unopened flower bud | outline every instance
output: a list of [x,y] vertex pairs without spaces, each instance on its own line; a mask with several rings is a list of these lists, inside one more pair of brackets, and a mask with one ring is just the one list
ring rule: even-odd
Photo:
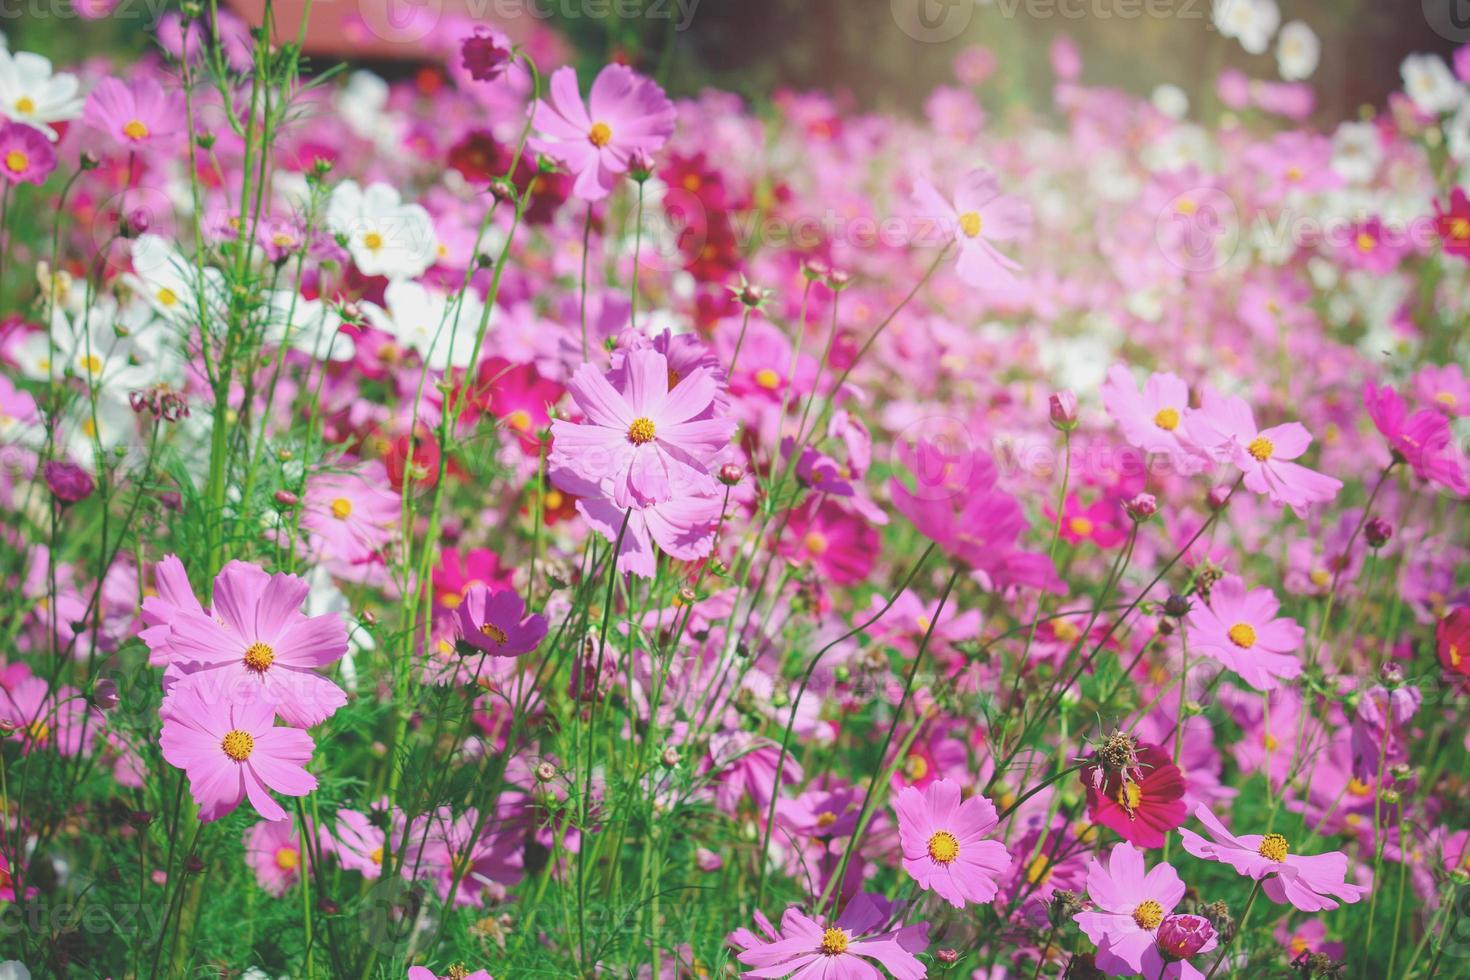
[[1207,918],[1199,915],[1176,914],[1167,916],[1158,926],[1155,939],[1160,951],[1173,960],[1185,960],[1200,952],[1216,935],[1216,931]]
[[95,488],[95,484],[91,476],[83,468],[69,461],[57,460],[50,460],[43,466],[43,475],[46,483],[55,498],[63,504],[72,504],[80,501],[91,495]]
[[1373,548],[1381,548],[1392,538],[1393,528],[1391,524],[1381,518],[1376,517],[1369,520],[1365,526],[1364,533],[1369,546]]
[[1170,595],[1165,602],[1164,609],[1166,615],[1176,619],[1184,617],[1190,611],[1192,603],[1186,596],[1175,593]]
[[952,963],[957,962],[960,953],[954,949],[947,948],[936,951],[936,959],[944,963]]
[[115,708],[120,701],[119,692],[116,682],[110,678],[104,678],[97,681],[93,688],[93,702],[100,709],[106,711]]
[[1144,493],[1139,493],[1132,498],[1124,505],[1129,516],[1136,522],[1146,521],[1157,513],[1158,507],[1156,498],[1152,494]]
[[536,766],[535,774],[538,781],[545,783],[552,781],[556,776],[556,768],[549,762],[543,761]]
[[1052,394],[1049,399],[1049,412],[1052,425],[1060,431],[1067,432],[1073,431],[1078,426],[1078,402],[1075,393],[1069,389],[1065,389]]
[[1391,687],[1401,686],[1404,681],[1403,667],[1397,663],[1390,662],[1384,664],[1380,670],[1380,678],[1384,685]]
[[721,482],[728,486],[733,486],[741,482],[744,477],[744,469],[737,464],[731,463],[727,463],[722,466],[719,471],[718,477]]
[[129,812],[127,816],[128,823],[134,827],[140,829],[151,824],[153,820],[152,814],[146,810],[135,810]]
[[666,767],[672,768],[678,765],[680,761],[680,754],[674,746],[669,746],[664,748],[660,758],[661,763]]
[[1226,505],[1231,495],[1231,488],[1222,486],[1215,486],[1208,491],[1206,498],[1206,502],[1211,509],[1217,511],[1223,509]]
[[287,490],[282,489],[275,492],[274,497],[275,502],[279,508],[285,510],[293,508],[297,506],[299,502],[297,495]]

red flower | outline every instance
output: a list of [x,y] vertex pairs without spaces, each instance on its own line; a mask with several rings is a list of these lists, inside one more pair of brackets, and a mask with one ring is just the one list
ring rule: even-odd
[[1470,679],[1470,607],[1458,607],[1451,610],[1439,623],[1436,630],[1436,642],[1439,660],[1445,669]]
[[1110,828],[1132,844],[1145,849],[1162,847],[1167,832],[1185,823],[1188,811],[1183,799],[1185,785],[1182,774],[1166,753],[1156,746],[1139,744],[1137,754],[1141,776],[1118,771],[1108,772],[1102,779],[1098,766],[1083,768],[1082,776],[1087,795],[1089,817],[1096,823]]
[[1439,202],[1435,202],[1436,212],[1436,228],[1443,242],[1445,251],[1470,263],[1470,199],[1463,188],[1457,187],[1452,190],[1448,210],[1442,210]]

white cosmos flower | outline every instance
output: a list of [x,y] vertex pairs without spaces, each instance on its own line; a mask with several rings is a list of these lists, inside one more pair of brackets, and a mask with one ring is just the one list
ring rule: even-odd
[[1439,115],[1455,111],[1465,96],[1465,92],[1443,59],[1435,54],[1411,54],[1402,62],[1401,71],[1405,92],[1417,108],[1426,114]]
[[1383,159],[1383,151],[1377,127],[1370,122],[1345,122],[1339,126],[1333,137],[1333,169],[1347,181],[1360,184],[1370,182],[1375,176]]
[[228,307],[223,274],[218,269],[206,266],[203,271],[204,290],[208,295],[208,303],[201,305],[199,296],[200,276],[198,267],[161,236],[146,234],[134,240],[131,252],[134,273],[126,278],[158,315],[174,324],[195,324],[206,321],[222,322]]
[[1237,39],[1245,50],[1252,54],[1263,54],[1268,49],[1270,41],[1280,23],[1280,12],[1274,0],[1215,0],[1213,11],[1213,23],[1224,36]]
[[152,368],[132,363],[136,345],[127,327],[119,322],[117,304],[108,296],[98,300],[85,315],[72,315],[61,309],[53,310],[50,334],[38,332],[28,335],[12,350],[21,372],[33,380],[74,377],[86,382],[90,389],[120,392],[124,400],[128,391],[152,381]]
[[394,281],[385,290],[386,309],[365,303],[364,310],[373,326],[394,336],[401,346],[417,351],[432,369],[443,371],[450,367],[470,368],[476,336],[484,309],[483,302],[473,290],[466,290],[462,301],[412,281]]
[[347,361],[355,357],[355,344],[351,336],[341,331],[342,321],[335,310],[319,299],[308,299],[288,289],[274,291],[269,298],[265,338],[271,345],[279,345],[284,343],[291,348],[320,360]]
[[49,124],[78,118],[82,112],[85,100],[79,93],[79,82],[76,76],[68,73],[53,73],[52,63],[43,56],[28,52],[11,53],[0,47],[0,114],[11,120],[31,125],[44,133],[54,142],[59,135]]
[[1284,80],[1297,81],[1309,78],[1319,66],[1321,48],[1320,40],[1310,26],[1301,21],[1292,21],[1283,27],[1279,36],[1276,50],[1279,72]]
[[385,183],[373,183],[363,190],[355,181],[344,181],[332,192],[325,217],[330,228],[347,239],[347,248],[354,262],[364,274],[385,276],[391,280],[411,279],[420,275],[434,263],[437,255],[437,243],[431,218],[421,205],[404,203],[396,189]]
[[1170,84],[1160,84],[1152,91],[1151,100],[1154,107],[1160,112],[1171,119],[1178,120],[1182,119],[1188,114],[1189,102],[1188,95],[1180,87]]

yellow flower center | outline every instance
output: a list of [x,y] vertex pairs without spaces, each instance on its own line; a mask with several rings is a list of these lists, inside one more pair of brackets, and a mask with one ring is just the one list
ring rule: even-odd
[[1247,445],[1247,452],[1256,460],[1263,463],[1272,458],[1275,450],[1274,444],[1268,439],[1262,436],[1258,436]]
[[1158,901],[1149,898],[1134,909],[1132,916],[1135,922],[1140,928],[1147,930],[1155,929],[1160,923],[1164,916],[1164,909]]
[[15,109],[18,114],[29,114],[35,111],[36,106],[34,100],[28,96],[22,96],[14,104]]
[[837,928],[828,928],[823,933],[820,950],[824,955],[835,956],[843,953],[848,949],[849,939],[845,930]]
[[1365,782],[1355,777],[1351,779],[1346,788],[1348,793],[1355,796],[1362,797],[1368,796],[1371,791],[1371,787]]
[[490,638],[499,646],[504,646],[508,639],[507,633],[504,630],[492,623],[486,622],[479,627],[480,632],[485,636]]
[[654,422],[646,417],[638,417],[630,425],[627,432],[627,437],[630,442],[638,447],[654,440],[656,436],[656,430]]
[[1371,235],[1366,232],[1360,232],[1356,239],[1356,246],[1362,252],[1370,252],[1374,250],[1377,244],[1375,239]]
[[825,811],[817,816],[815,823],[818,828],[823,829],[829,828],[837,822],[837,815],[829,811]]
[[819,532],[815,531],[811,531],[806,534],[803,542],[807,551],[814,555],[822,555],[828,550],[829,546],[827,538]]
[[1286,172],[1286,177],[1288,181],[1295,182],[1300,181],[1304,175],[1302,169],[1296,166],[1291,166]]
[[961,229],[966,236],[973,239],[979,236],[983,226],[981,215],[977,212],[971,211],[960,215],[959,222]]
[[1317,587],[1324,587],[1330,584],[1331,579],[1331,575],[1328,570],[1321,568],[1316,568],[1310,574],[1310,581]]
[[532,421],[528,412],[522,409],[518,409],[513,411],[506,417],[506,421],[509,427],[517,431],[524,432],[528,431],[531,427]]
[[84,355],[78,360],[78,365],[84,373],[94,376],[101,373],[103,366],[103,361],[95,355]]
[[1466,240],[1470,240],[1470,218],[1459,217],[1452,219],[1450,226],[1450,234],[1452,238],[1462,241]]
[[32,743],[37,744],[44,743],[49,738],[50,732],[49,725],[42,721],[38,720],[30,723],[27,727],[27,733]]
[[1271,861],[1278,863],[1284,862],[1289,850],[1287,839],[1281,834],[1271,833],[1264,836],[1258,848],[1258,854]]
[[243,761],[249,758],[254,748],[254,738],[250,733],[239,729],[233,729],[226,734],[222,741],[222,749],[228,757],[235,761]]
[[959,843],[955,836],[947,831],[940,831],[933,834],[928,841],[928,854],[935,861],[941,864],[949,864],[955,860],[959,852]]
[[381,865],[383,862],[384,854],[384,850],[381,846],[373,849],[369,854],[369,858],[374,864]]
[[1129,811],[1137,809],[1141,804],[1143,797],[1141,789],[1135,782],[1125,781],[1116,794],[1116,799],[1119,804]]
[[244,663],[247,668],[258,673],[263,673],[273,664],[275,657],[273,649],[270,645],[262,642],[254,642],[246,650],[244,656]]
[[384,244],[383,236],[378,232],[374,231],[370,231],[363,236],[362,243],[365,248],[374,253],[380,250]]
[[1091,535],[1095,528],[1094,522],[1090,518],[1078,516],[1071,519],[1069,526],[1072,532],[1081,537],[1086,537]]
[[1027,870],[1027,879],[1029,883],[1034,885],[1045,884],[1052,875],[1052,870],[1046,855],[1042,854],[1036,856],[1030,863]]
[[30,161],[28,155],[19,149],[13,149],[6,153],[4,160],[6,168],[11,172],[18,174],[23,172],[29,167]]
[[1248,623],[1237,623],[1228,630],[1227,636],[1233,644],[1243,649],[1250,649],[1255,645],[1257,638],[1256,630]]
[[905,774],[910,781],[917,781],[928,775],[929,767],[926,759],[920,755],[911,755],[907,760],[904,767]]
[[1176,430],[1181,420],[1180,412],[1170,406],[1157,412],[1154,418],[1154,422],[1157,427],[1166,431],[1172,431]]
[[299,853],[296,849],[288,847],[282,847],[277,852],[275,856],[275,861],[278,868],[284,871],[293,871],[299,866]]
[[774,390],[779,387],[781,379],[777,372],[770,368],[762,368],[755,375],[755,382],[761,387],[767,390]]
[[1262,736],[1262,746],[1269,752],[1274,752],[1279,746],[1279,740],[1273,735],[1268,732]]
[[331,501],[330,508],[333,517],[339,520],[346,520],[351,514],[353,510],[353,506],[351,501],[344,497],[337,497]]
[[601,122],[597,122],[592,127],[588,135],[589,141],[595,146],[601,148],[606,146],[612,141],[613,135],[611,128],[605,123]]
[[1458,405],[1458,399],[1453,393],[1446,391],[1435,393],[1433,400],[1437,403],[1449,409],[1455,409]]
[[170,289],[166,287],[161,287],[156,294],[156,298],[159,303],[166,307],[172,307],[178,303],[178,296]]
[[129,139],[136,140],[141,140],[149,137],[149,129],[141,120],[133,119],[125,124],[122,131]]
[[1180,199],[1176,204],[1175,209],[1178,214],[1187,216],[1194,214],[1199,207],[1193,199],[1186,197]]

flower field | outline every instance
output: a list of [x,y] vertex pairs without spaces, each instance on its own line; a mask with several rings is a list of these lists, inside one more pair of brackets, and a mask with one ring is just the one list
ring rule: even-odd
[[440,12],[415,70],[374,70],[312,56],[305,22],[263,31],[214,3],[164,12],[140,56],[56,62],[11,44],[0,59],[0,978],[785,978],[1450,978],[1470,975],[1470,510],[1470,46],[1404,59],[1398,91],[1349,119],[1322,118],[1311,79],[1330,49],[1271,0],[1220,0],[1210,28],[1253,67],[1211,74],[1206,107],[1170,84],[1138,93],[1091,82],[1086,48],[1060,36],[1046,53],[1051,88],[1024,110],[992,93],[1007,51],[967,45],[917,114],[859,107],[836,92],[779,88],[760,99],[675,87],[648,58],[577,59],[545,29],[513,38],[482,20]]

